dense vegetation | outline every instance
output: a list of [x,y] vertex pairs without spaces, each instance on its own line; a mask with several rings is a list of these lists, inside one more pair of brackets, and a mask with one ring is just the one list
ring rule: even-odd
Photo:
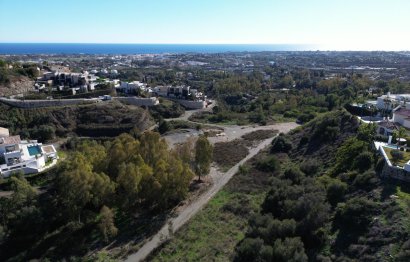
[[17,261],[41,258],[59,259],[73,255],[83,255],[91,248],[95,248],[117,235],[120,237],[136,231],[132,227],[139,227],[132,221],[139,221],[138,217],[146,213],[154,214],[171,208],[185,197],[194,174],[187,163],[181,160],[177,154],[168,150],[166,142],[160,138],[159,133],[147,132],[137,139],[124,133],[114,140],[103,144],[92,141],[74,143],[75,150],[56,172],[56,179],[46,192],[40,194],[21,176],[11,177],[13,193],[10,198],[0,198],[1,221],[0,232],[0,260],[12,259]]
[[[289,161],[281,174],[273,177],[269,192],[262,204],[260,212],[250,218],[246,237],[237,245],[235,260],[240,261],[372,261],[384,261],[392,258],[398,261],[409,261],[409,214],[410,206],[408,190],[403,186],[398,187],[390,181],[381,181],[377,174],[384,162],[373,155],[370,149],[370,142],[374,134],[374,125],[359,125],[354,117],[343,111],[336,111],[318,118],[289,135],[278,136],[273,142],[269,159],[287,156]],[[396,199],[391,197],[392,193],[400,196]],[[264,166],[266,171],[270,166]]]

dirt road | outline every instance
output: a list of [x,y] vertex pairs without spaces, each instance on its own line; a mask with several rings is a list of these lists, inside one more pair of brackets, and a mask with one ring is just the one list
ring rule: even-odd
[[[214,183],[208,191],[200,196],[200,197],[185,207],[176,217],[170,218],[166,224],[160,230],[157,234],[156,234],[135,253],[129,255],[125,261],[143,261],[153,250],[159,246],[170,237],[170,232],[174,233],[202,208],[206,205],[206,204],[232,177],[238,170],[240,165],[244,164],[248,160],[257,154],[261,150],[270,144],[273,139],[272,137],[261,142],[255,147],[249,150],[249,154],[243,159],[225,173],[220,173],[216,168],[212,168],[209,175],[213,178]],[[284,124],[273,125],[268,127],[286,133],[298,125],[294,123],[282,123]],[[256,129],[252,129],[251,131],[258,130]]]

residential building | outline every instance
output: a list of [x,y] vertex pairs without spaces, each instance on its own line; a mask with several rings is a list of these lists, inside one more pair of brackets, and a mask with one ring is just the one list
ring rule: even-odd
[[46,86],[60,86],[59,90],[62,90],[66,88],[76,88],[79,90],[87,91],[87,90],[91,91],[95,89],[97,78],[94,74],[89,74],[86,70],[82,73],[73,73],[68,70],[68,68],[63,68],[59,67],[51,67],[52,71],[44,73],[42,77],[39,77],[36,82],[35,87],[39,90]]
[[122,92],[127,93],[134,93],[140,90],[141,91],[147,91],[147,84],[139,81],[135,81],[129,82],[121,81],[121,83],[118,89]]
[[[2,135],[0,138],[0,176],[7,177],[14,173],[21,172],[25,174],[37,173],[42,171],[55,164],[58,158],[56,150],[53,145],[44,145],[36,140],[21,140],[19,136],[9,136],[7,133],[2,131]],[[0,131],[5,129],[0,127]]]
[[393,111],[393,121],[394,123],[404,127],[410,129],[410,104],[406,104],[405,106],[400,106]]
[[395,131],[397,130],[398,126],[393,122],[387,119],[388,120],[383,120],[378,122],[377,125],[377,134],[383,136],[392,136]]
[[389,92],[385,95],[383,95],[377,98],[377,100],[376,107],[380,110],[389,110],[389,111],[395,108],[399,105],[410,101],[410,94],[390,94],[390,92]]

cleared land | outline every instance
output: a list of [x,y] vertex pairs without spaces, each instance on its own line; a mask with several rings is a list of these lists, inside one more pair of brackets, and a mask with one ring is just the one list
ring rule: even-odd
[[223,170],[227,170],[233,166],[237,163],[247,155],[249,151],[247,147],[248,146],[244,140],[237,139],[229,142],[221,142],[214,144],[214,150],[213,161]]

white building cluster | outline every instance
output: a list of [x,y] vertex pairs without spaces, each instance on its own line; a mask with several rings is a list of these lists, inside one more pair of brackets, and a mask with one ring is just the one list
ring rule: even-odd
[[35,88],[39,90],[43,89],[48,86],[51,87],[57,87],[58,91],[62,91],[66,89],[71,89],[74,93],[77,91],[94,91],[97,83],[97,78],[94,74],[90,74],[89,72],[85,71],[82,73],[76,73],[70,72],[69,67],[59,66],[52,66],[50,72],[46,72],[40,77],[36,80]]
[[21,140],[19,136],[10,136],[8,129],[0,127],[0,175],[3,177],[7,177],[14,173],[23,172],[21,173],[28,174],[41,172],[57,163],[58,158],[56,150],[53,145],[44,145],[36,140]]

